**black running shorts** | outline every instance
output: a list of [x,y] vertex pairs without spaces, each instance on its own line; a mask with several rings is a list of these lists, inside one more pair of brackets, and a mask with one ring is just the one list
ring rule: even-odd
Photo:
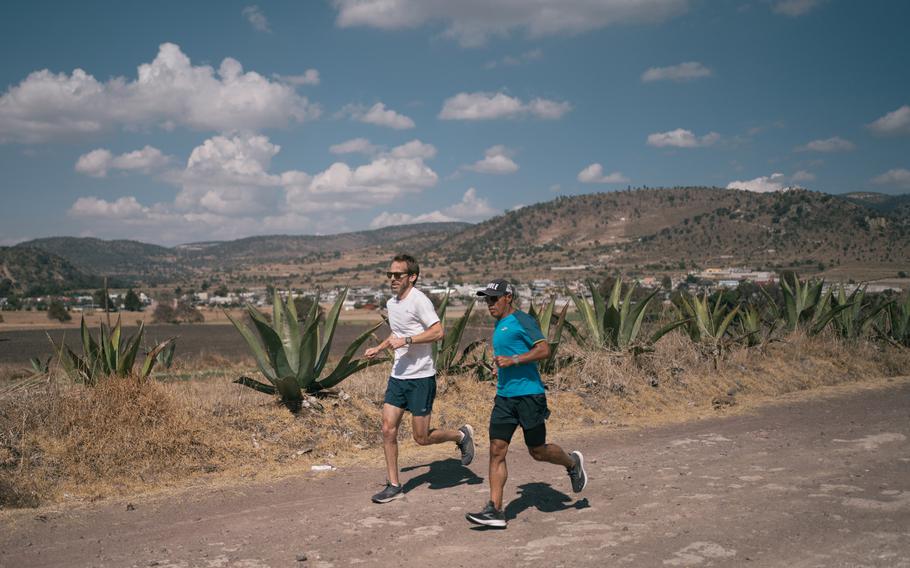
[[510,442],[516,428],[521,425],[526,445],[530,448],[544,445],[546,441],[546,428],[545,421],[550,415],[545,394],[537,394],[512,397],[496,396],[490,419],[489,433],[490,439],[497,439]]
[[425,416],[431,414],[436,392],[436,375],[428,377],[413,379],[399,379],[389,376],[384,402],[411,412],[412,416]]

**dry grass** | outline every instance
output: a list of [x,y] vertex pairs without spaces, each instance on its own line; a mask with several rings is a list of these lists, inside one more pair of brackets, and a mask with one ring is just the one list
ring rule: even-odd
[[[232,483],[297,473],[316,463],[381,463],[378,417],[388,369],[376,365],[341,384],[347,396],[323,398],[294,416],[268,396],[231,383],[236,375],[256,373],[251,364],[238,364],[212,354],[191,362],[178,364],[156,381],[141,384],[133,380],[111,380],[91,389],[60,379],[39,381],[13,392],[3,386],[19,376],[10,369],[0,369],[0,508],[30,506],[69,499],[94,499],[195,483]],[[727,354],[716,371],[712,360],[700,354],[682,334],[673,333],[658,343],[655,351],[635,358],[627,355],[585,351],[567,346],[560,352],[573,355],[575,361],[549,378],[552,431],[565,432],[602,424],[647,424],[712,412],[712,402],[767,397],[820,386],[909,373],[910,352],[865,342],[848,345],[831,337],[808,337],[797,333],[761,349],[737,349]],[[441,377],[433,424],[452,428],[466,422],[474,423],[482,445],[495,385],[465,376]],[[404,443],[403,457],[416,450],[414,443]],[[410,438],[409,428],[404,423],[401,437]]]

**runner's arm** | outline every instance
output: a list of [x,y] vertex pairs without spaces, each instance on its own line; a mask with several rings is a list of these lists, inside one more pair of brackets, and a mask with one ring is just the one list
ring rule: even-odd
[[548,342],[544,339],[539,339],[528,352],[515,356],[499,356],[493,357],[498,367],[507,367],[519,364],[524,364],[546,359],[550,356],[550,348]]

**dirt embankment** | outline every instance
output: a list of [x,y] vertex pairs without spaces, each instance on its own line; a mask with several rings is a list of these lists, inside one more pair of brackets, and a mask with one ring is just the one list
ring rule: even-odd
[[[211,357],[180,362],[157,381],[140,385],[131,381],[114,381],[92,389],[58,378],[0,398],[0,507],[20,507],[59,502],[88,501],[203,483],[238,483],[293,474],[319,464],[342,466],[380,459],[378,419],[388,368],[375,366],[341,383],[346,397],[321,399],[295,416],[266,396],[230,382],[239,375],[258,373],[251,362]],[[682,335],[669,335],[657,344],[656,352],[638,357],[564,349],[574,359],[554,375],[546,377],[553,414],[552,428],[566,432],[633,424],[652,424],[714,414],[755,399],[823,386],[905,374],[910,370],[910,352],[866,342],[847,344],[830,337],[806,337],[797,333],[761,349],[736,349],[717,368]],[[474,424],[483,447],[494,385],[469,375],[441,376],[433,425],[452,427],[468,422]],[[403,441],[410,437],[407,426],[401,433]]]

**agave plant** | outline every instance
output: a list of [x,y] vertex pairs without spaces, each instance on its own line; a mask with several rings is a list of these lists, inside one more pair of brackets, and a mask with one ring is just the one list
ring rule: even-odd
[[715,368],[718,366],[718,361],[729,344],[737,340],[726,335],[731,331],[731,326],[741,307],[737,306],[731,307],[723,301],[723,295],[718,293],[712,307],[706,292],[701,298],[681,293],[676,299],[676,305],[682,315],[688,318],[685,328],[692,341],[708,349],[713,359]]
[[604,298],[590,279],[586,283],[592,296],[593,306],[584,299],[568,291],[582,319],[587,335],[583,338],[574,326],[567,327],[577,341],[587,343],[595,347],[624,351],[629,350],[640,352],[659,340],[665,334],[686,323],[686,320],[674,321],[660,329],[643,343],[638,338],[647,307],[657,294],[656,290],[637,303],[633,303],[632,296],[637,284],[633,283],[628,286],[625,297],[622,297],[622,280],[617,278],[609,298]]
[[792,331],[802,326],[809,335],[816,335],[822,332],[836,315],[850,306],[846,304],[832,306],[832,294],[830,290],[824,294],[824,280],[815,280],[803,282],[794,274],[793,279],[781,278],[781,289],[784,299],[784,307],[779,307],[772,297],[765,291],[766,298],[774,305],[786,325],[787,329]]
[[883,323],[872,323],[873,327],[881,338],[896,346],[910,347],[910,295],[907,295],[902,302],[892,302],[888,304]]
[[443,327],[446,331],[443,340],[432,344],[432,354],[436,370],[445,373],[457,373],[465,371],[475,366],[478,361],[468,361],[468,355],[485,342],[484,340],[477,340],[470,343],[459,352],[459,348],[469,319],[476,302],[476,298],[471,300],[463,316],[454,322],[451,327],[447,325],[447,308],[450,297],[447,292],[437,310],[437,314]]
[[101,322],[98,342],[90,333],[83,317],[80,328],[83,353],[81,357],[63,342],[60,347],[54,346],[55,350],[59,353],[64,369],[86,384],[94,386],[102,377],[115,376],[125,377],[135,373],[138,379],[146,379],[150,374],[158,359],[159,354],[175,346],[176,336],[155,345],[147,354],[137,373],[134,368],[144,333],[144,324],[140,323],[137,333],[132,337],[123,338],[120,316],[113,329]]
[[718,293],[712,307],[706,292],[701,298],[684,294],[677,296],[677,307],[688,320],[685,328],[691,339],[695,342],[708,343],[718,347],[724,339],[740,309],[739,305],[732,307],[723,302],[723,296]]
[[757,307],[749,302],[739,313],[737,320],[738,320],[741,337],[749,347],[761,346],[763,347],[770,342],[775,330],[781,321],[779,318],[775,317],[769,322],[765,321]]
[[872,302],[866,302],[866,291],[865,286],[858,286],[848,297],[844,286],[839,286],[836,293],[831,293],[835,303],[832,307],[833,314],[831,320],[835,329],[840,337],[849,340],[855,340],[867,334],[883,310],[889,307],[890,302],[883,302],[876,305]]
[[[568,307],[568,301],[563,307],[559,314],[554,316],[556,300],[555,296],[552,296],[547,304],[539,314],[533,304],[530,304],[528,313],[536,320],[544,337],[548,338],[548,342],[550,349],[550,354],[546,361],[539,362],[539,369],[541,373],[547,374],[551,374],[556,371],[557,363],[557,352],[561,341],[563,329],[566,323],[566,315]],[[551,327],[554,330],[552,339],[549,339]],[[552,325],[554,318],[556,321],[556,326]]]
[[282,402],[293,410],[299,409],[304,393],[315,393],[334,386],[353,374],[371,365],[381,363],[382,359],[354,359],[355,355],[363,344],[383,323],[377,324],[363,333],[350,344],[333,370],[323,378],[342,305],[349,290],[344,289],[329,312],[321,330],[317,296],[303,322],[299,321],[293,299],[283,300],[276,290],[273,294],[271,323],[255,306],[247,305],[247,311],[258,333],[258,337],[243,323],[224,313],[248,343],[262,375],[268,380],[268,384],[246,376],[239,377],[234,382],[267,394],[280,396]]

